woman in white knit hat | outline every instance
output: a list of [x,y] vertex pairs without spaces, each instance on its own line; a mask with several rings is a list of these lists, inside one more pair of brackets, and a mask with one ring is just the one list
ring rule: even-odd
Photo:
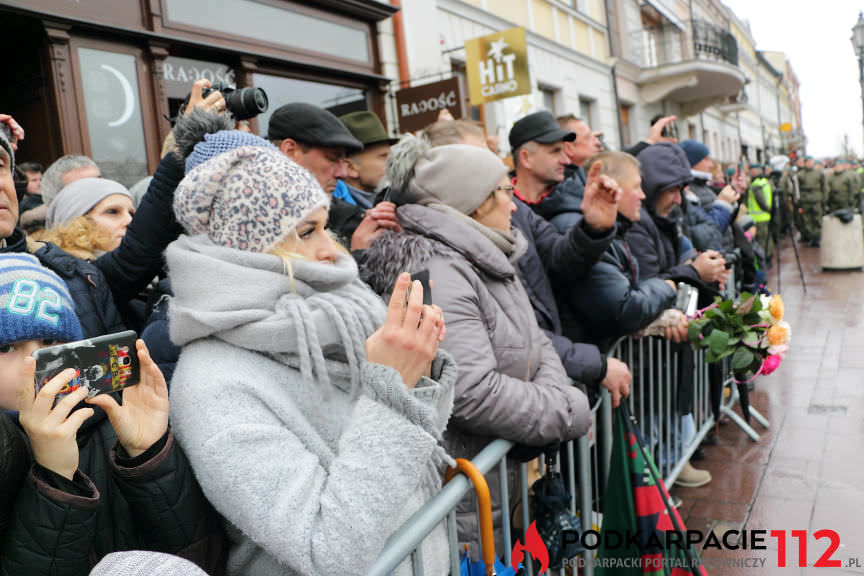
[[100,178],[84,178],[73,182],[63,188],[48,208],[45,232],[39,235],[38,239],[56,244],[64,250],[75,256],[88,260],[93,260],[105,252],[109,252],[119,246],[135,211],[133,196],[126,187],[116,181]]
[[[355,261],[335,244],[325,228],[329,198],[310,174],[274,149],[241,147],[214,157],[189,172],[175,193],[175,216],[188,232],[168,248],[166,255],[175,296],[169,309],[171,340],[184,347],[172,381],[173,424],[206,495],[225,518],[233,544],[229,553],[228,574],[248,576],[366,574],[392,532],[440,488],[444,464],[452,462],[438,443],[450,413],[456,369],[449,357],[437,350],[445,334],[441,309],[422,305],[422,288],[406,274],[400,274],[389,308],[359,280]],[[425,574],[443,575],[449,572],[446,534],[442,527],[423,545]],[[411,573],[406,562],[398,573]]]

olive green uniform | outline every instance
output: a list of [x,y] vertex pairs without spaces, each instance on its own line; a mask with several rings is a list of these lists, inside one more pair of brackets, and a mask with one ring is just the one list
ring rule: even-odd
[[821,221],[827,196],[827,188],[824,174],[820,169],[812,168],[804,168],[798,172],[799,194],[799,207],[801,219],[801,230],[802,240],[814,244],[819,242],[821,233]]
[[856,197],[856,193],[857,179],[852,171],[845,170],[841,171],[835,171],[828,179],[829,194],[828,199],[828,211],[832,212],[839,209],[849,209],[854,208]]

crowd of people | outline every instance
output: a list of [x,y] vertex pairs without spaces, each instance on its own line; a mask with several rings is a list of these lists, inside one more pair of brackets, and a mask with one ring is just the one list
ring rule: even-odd
[[[626,151],[607,151],[585,120],[538,110],[512,125],[507,162],[489,148],[482,128],[470,121],[442,119],[416,134],[391,139],[378,116],[366,110],[339,117],[311,104],[287,103],[274,110],[263,138],[237,128],[217,91],[202,99],[207,80],[196,83],[153,175],[130,189],[100,176],[99,167],[85,156],[63,156],[48,167],[15,159],[24,130],[7,114],[0,119],[0,384],[2,447],[0,517],[0,574],[65,575],[109,574],[114,567],[171,567],[175,574],[256,575],[366,573],[391,533],[437,492],[454,457],[472,458],[494,437],[516,442],[508,472],[515,479],[517,459],[528,460],[589,432],[592,402],[607,388],[615,407],[630,394],[633,367],[605,354],[617,338],[636,333],[656,334],[687,350],[688,317],[675,305],[683,282],[709,297],[723,288],[733,269],[742,285],[756,291],[770,260],[777,220],[771,185],[756,167],[725,173],[702,142],[674,141],[661,135],[675,117],[659,118],[645,139]],[[76,374],[67,369],[36,391],[31,354],[42,347],[136,329],[142,382],[119,393],[85,398],[87,388],[56,398]],[[827,181],[808,159],[796,177],[780,166],[773,185],[788,187],[805,240],[818,239],[813,214],[853,206],[861,186],[841,159]],[[422,543],[425,573],[444,575],[449,571],[447,534],[442,525]],[[458,508],[458,538],[477,554],[476,506],[468,499]],[[687,463],[677,482],[685,486],[706,485],[711,475]],[[425,304],[420,271],[428,271],[432,304]],[[680,402],[675,415],[687,429],[691,408]],[[493,488],[494,518],[500,529],[501,496]]]

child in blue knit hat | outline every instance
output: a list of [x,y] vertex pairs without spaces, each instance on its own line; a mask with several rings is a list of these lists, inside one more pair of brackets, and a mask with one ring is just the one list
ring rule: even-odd
[[[117,550],[140,549],[179,553],[213,537],[221,539],[219,526],[168,426],[169,408],[167,383],[141,340],[136,343],[142,372],[139,385],[123,389],[122,398],[107,393],[86,400],[86,386],[55,402],[56,394],[70,382],[76,373],[71,368],[59,373],[36,393],[34,383],[35,360],[30,355],[42,347],[82,339],[82,331],[64,281],[30,254],[0,254],[0,409],[17,412],[18,422],[32,450],[33,463],[22,471],[29,477],[1,506],[8,507],[0,516],[9,519],[0,554],[3,572],[28,575],[55,574],[57,565],[65,568],[59,573],[85,576],[101,557]],[[199,562],[208,571],[215,567]]]

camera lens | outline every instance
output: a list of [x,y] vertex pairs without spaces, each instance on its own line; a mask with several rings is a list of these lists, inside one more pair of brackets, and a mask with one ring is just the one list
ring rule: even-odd
[[251,118],[266,111],[269,105],[269,101],[265,91],[260,88],[243,88],[224,95],[226,96],[226,107],[234,116],[238,120],[243,120]]

